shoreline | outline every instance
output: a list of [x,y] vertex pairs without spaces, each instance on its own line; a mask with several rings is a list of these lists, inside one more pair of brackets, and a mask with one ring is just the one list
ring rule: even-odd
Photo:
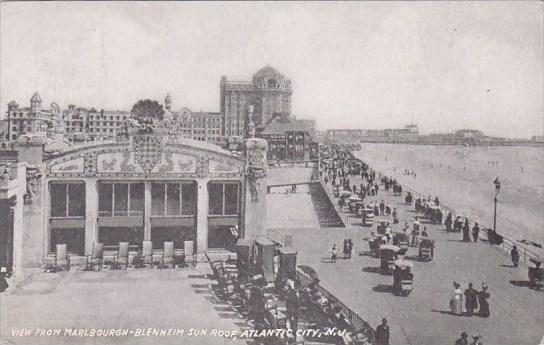
[[[526,263],[532,258],[536,258],[541,256],[536,252],[543,249],[543,244],[538,242],[525,239],[515,240],[503,234],[499,231],[495,232],[502,238],[502,243],[496,245],[509,253],[515,243],[520,251],[522,260]],[[463,216],[453,208],[448,206],[441,201],[439,208],[443,211],[444,219],[448,212],[452,213],[453,218],[460,214],[464,218],[468,218],[471,227],[475,222],[474,217]],[[431,194],[421,192],[410,185],[402,181],[401,185],[403,186],[403,192],[410,191],[415,199],[419,197],[426,198]],[[389,174],[372,167],[369,162],[357,156],[354,151],[347,151],[352,158],[360,160],[369,165],[369,168],[384,176],[391,176],[398,180],[396,174]],[[489,242],[488,234],[488,230],[492,230],[492,227],[487,226],[485,222],[476,221],[481,227],[482,230],[479,235]],[[525,243],[521,241],[526,241],[531,243],[535,243],[541,246],[541,247],[531,244]]]

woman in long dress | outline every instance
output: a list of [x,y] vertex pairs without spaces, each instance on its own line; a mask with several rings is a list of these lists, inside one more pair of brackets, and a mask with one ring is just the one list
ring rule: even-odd
[[456,282],[453,283],[454,287],[454,290],[450,300],[450,310],[453,314],[458,315],[462,315],[463,311],[463,292],[460,288],[460,284]]

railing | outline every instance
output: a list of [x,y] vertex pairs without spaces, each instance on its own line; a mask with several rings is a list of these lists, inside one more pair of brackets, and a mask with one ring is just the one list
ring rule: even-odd
[[[352,331],[358,332],[361,331],[370,338],[370,340],[374,339],[374,329],[370,325],[370,324],[363,319],[355,312],[346,305],[339,299],[333,294],[321,285],[317,283],[317,288],[319,291],[328,301],[333,303],[336,307],[340,307],[340,312],[345,318],[347,322],[351,325],[353,329]],[[303,284],[307,285],[314,280],[301,270],[297,268],[297,275]]]
[[[269,227],[271,229],[296,228],[317,228],[308,223],[314,219],[296,218],[289,218],[285,219],[283,218],[280,220],[274,222],[273,226]],[[318,227],[344,227],[342,223],[344,219],[348,220],[348,217],[343,217],[343,219],[328,218],[322,219],[317,218]],[[349,218],[353,218],[353,216],[349,216]]]
[[[525,263],[527,263],[532,259],[536,259],[540,257],[539,254],[517,241],[499,234],[502,238],[502,242],[499,244],[500,248],[501,248],[509,253],[515,244],[520,254],[520,260]],[[413,199],[422,198],[426,199],[429,194],[423,194],[418,191],[408,187],[404,186],[403,192],[409,192],[413,195]],[[444,219],[447,213],[451,213],[454,219],[458,214],[455,210],[441,203],[439,207],[442,211],[444,215]],[[490,244],[491,242],[488,236],[488,231],[492,228],[491,227],[482,227],[482,230],[488,230],[486,231],[480,231],[479,237],[485,238]],[[472,227],[476,223],[483,225],[483,222],[477,222],[467,217],[462,217],[469,219],[469,226]],[[375,170],[375,171],[383,176],[387,176],[387,175]],[[354,157],[350,151],[348,155]]]
[[316,166],[318,162],[318,160],[307,160],[303,161],[268,161],[268,167],[271,168],[294,167],[303,167],[310,168]]

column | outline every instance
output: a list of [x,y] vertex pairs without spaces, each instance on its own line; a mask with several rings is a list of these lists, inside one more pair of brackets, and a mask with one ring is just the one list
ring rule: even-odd
[[244,211],[244,238],[251,240],[266,236],[266,218],[267,179],[266,175],[267,171],[267,161],[266,157],[268,145],[265,139],[251,138],[245,141],[247,162],[246,165],[246,173],[244,186],[245,190]]
[[18,282],[24,280],[23,261],[23,251],[24,241],[23,234],[25,230],[24,223],[24,196],[26,193],[26,163],[17,163],[15,172],[16,176],[17,184],[16,203],[14,207],[13,222],[13,269],[15,280]]
[[197,249],[197,254],[203,254],[208,248],[208,214],[209,204],[208,185],[209,179],[199,179],[197,182]]
[[152,204],[152,200],[151,187],[152,185],[150,181],[145,181],[144,200],[144,241],[151,241],[151,218]]
[[98,242],[98,228],[97,224],[98,212],[98,187],[96,179],[89,179],[85,181],[85,255],[92,255],[92,247],[94,242]]

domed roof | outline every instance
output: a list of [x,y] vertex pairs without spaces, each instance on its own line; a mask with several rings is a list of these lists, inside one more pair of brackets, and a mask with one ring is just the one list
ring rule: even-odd
[[39,92],[35,92],[32,97],[31,100],[33,102],[40,102],[42,101],[40,95],[37,93]]
[[282,74],[274,68],[268,65],[256,72],[254,76],[253,75],[253,80],[267,79],[272,77],[279,80],[284,78]]

